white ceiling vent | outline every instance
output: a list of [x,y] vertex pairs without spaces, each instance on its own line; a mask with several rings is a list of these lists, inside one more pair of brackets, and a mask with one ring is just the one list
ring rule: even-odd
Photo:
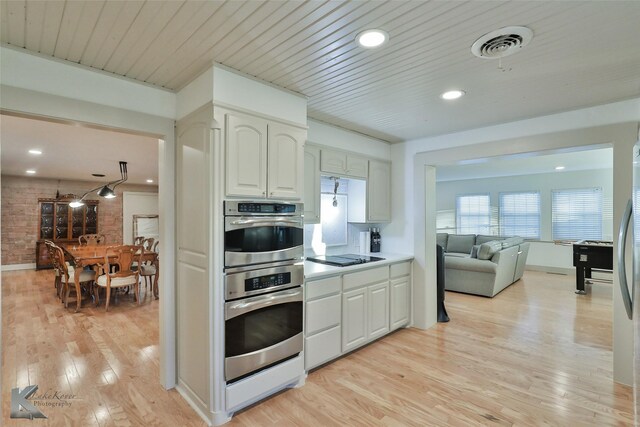
[[529,43],[533,36],[533,32],[529,28],[521,26],[509,26],[491,32],[484,35],[474,42],[471,48],[472,53],[476,56],[487,59],[495,59],[514,54]]

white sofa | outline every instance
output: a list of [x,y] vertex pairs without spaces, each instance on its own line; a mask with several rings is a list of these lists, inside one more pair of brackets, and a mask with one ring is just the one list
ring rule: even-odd
[[436,242],[445,249],[445,289],[448,290],[490,297],[494,296],[507,287],[521,278],[524,272],[530,243],[524,241],[521,237],[512,237],[473,235],[459,235],[443,233],[438,233]]

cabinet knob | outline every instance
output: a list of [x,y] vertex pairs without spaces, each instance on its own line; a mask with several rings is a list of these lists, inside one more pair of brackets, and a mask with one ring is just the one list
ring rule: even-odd
[[264,190],[262,193],[263,196],[267,194],[266,193]]
[[275,194],[272,192],[270,192],[270,195],[272,196]]

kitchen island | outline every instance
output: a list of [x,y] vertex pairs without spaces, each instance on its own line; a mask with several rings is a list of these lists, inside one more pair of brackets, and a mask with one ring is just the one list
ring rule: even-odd
[[305,312],[305,325],[304,329],[305,341],[305,370],[308,371],[375,340],[399,328],[408,326],[411,321],[412,255],[383,253],[373,254],[386,259],[377,261],[341,267],[305,261],[305,283],[304,290]]

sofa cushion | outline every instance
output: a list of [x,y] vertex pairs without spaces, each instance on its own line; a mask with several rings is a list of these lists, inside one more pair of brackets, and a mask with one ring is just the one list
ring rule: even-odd
[[467,258],[453,257],[445,257],[445,269],[452,269],[463,270],[472,272],[489,273],[495,274],[497,270],[498,266],[494,263],[490,261]]
[[463,235],[457,235],[453,234],[448,236],[446,252],[455,252],[467,254],[470,254],[472,246],[475,244],[475,234]]
[[448,238],[448,233],[437,233],[436,238],[436,243],[439,245],[446,251]]
[[480,260],[488,260],[492,258],[494,254],[502,249],[502,242],[497,240],[493,240],[482,244],[480,246],[477,257]]
[[477,234],[475,243],[476,245],[480,245],[487,242],[497,240],[502,240],[506,238],[502,236],[488,235],[478,235]]
[[469,258],[471,254],[465,253],[452,252],[448,252],[444,254],[446,258],[450,257],[465,258]]
[[515,237],[511,237],[504,240],[502,240],[502,247],[503,249],[514,246],[519,245],[525,241],[522,237],[514,236]]

